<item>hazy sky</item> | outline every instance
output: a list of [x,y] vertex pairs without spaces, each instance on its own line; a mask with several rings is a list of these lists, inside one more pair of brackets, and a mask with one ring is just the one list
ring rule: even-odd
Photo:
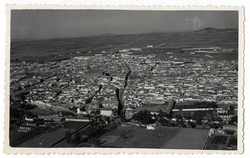
[[238,12],[234,11],[121,11],[79,10],[16,10],[12,10],[11,15],[11,35],[12,39],[37,39],[50,38],[73,37],[77,37],[104,34],[117,34],[159,32],[198,30],[206,27],[225,28],[238,28]]

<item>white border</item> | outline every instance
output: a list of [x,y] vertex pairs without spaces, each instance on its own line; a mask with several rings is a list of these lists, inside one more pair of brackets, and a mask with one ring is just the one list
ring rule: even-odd
[[[167,150],[162,150],[152,151],[155,149],[147,150],[143,149],[138,152],[143,153],[148,153],[150,150],[150,153],[166,153],[166,151]],[[98,149],[96,148],[92,149],[90,149],[91,153],[113,153],[113,148],[112,151],[110,150],[105,149],[105,151],[96,151]],[[132,153],[137,153],[138,151],[138,149],[125,149],[123,150],[119,149],[119,153],[125,153],[123,152],[129,153],[134,152]],[[32,150],[36,153],[44,153],[43,149],[34,149],[36,150]],[[239,55],[239,63],[243,63],[243,54]],[[240,41],[239,50],[243,49],[243,41]],[[58,153],[55,149],[51,149],[49,153]],[[176,150],[170,150],[172,151],[167,151],[169,153],[177,153]],[[205,153],[203,149],[202,152],[200,152],[192,151],[191,153]],[[160,7],[158,7],[153,10],[161,10],[164,8]],[[102,9],[112,9],[112,7],[102,7]],[[65,148],[62,148],[63,152],[61,153],[68,153],[68,151],[65,151]],[[180,153],[190,153],[190,150],[189,151],[181,150],[184,151]],[[216,10],[219,8],[209,7],[209,9]],[[176,7],[172,7],[169,9],[181,9],[177,7]],[[243,67],[239,67],[239,72],[242,70],[243,73]],[[200,7],[192,7],[192,9],[200,9]],[[243,87],[243,83],[244,82],[240,83],[239,87]],[[218,151],[220,152],[214,152],[214,151],[212,153],[225,153],[225,152]],[[132,9],[138,9],[138,7],[132,6]],[[148,9],[152,10],[152,7],[146,7],[146,9]],[[19,153],[23,153],[24,150],[22,148]],[[36,6],[35,7],[39,8],[44,7],[42,6]],[[81,148],[79,153],[83,153],[83,151]],[[69,153],[78,153],[77,149],[76,151]],[[33,7],[35,6],[29,6],[28,7],[28,8],[35,8]],[[232,8],[229,9],[236,9],[239,7],[234,7]],[[121,7],[118,8],[121,9],[125,9],[127,8]],[[57,6],[52,6],[52,8],[56,8]],[[93,6],[92,9],[96,9],[97,8]],[[240,30],[238,31],[243,33],[243,30]],[[117,9],[117,7],[113,7],[113,9]],[[244,77],[243,76],[239,76],[239,81],[240,79],[240,77]],[[243,13],[243,11],[241,8],[241,13]],[[243,29],[243,27],[238,27],[241,29]],[[242,33],[240,37],[243,37],[243,35]],[[204,8],[201,8],[201,10],[204,10]],[[225,10],[228,10],[228,8],[225,8]],[[210,153],[212,152],[211,151],[207,151]],[[27,8],[27,5],[24,7]],[[63,7],[69,8],[65,6],[64,6]],[[75,9],[75,7],[71,8],[74,9]],[[186,8],[182,9],[185,10],[186,10]],[[232,153],[236,153],[234,152],[229,152]],[[244,66],[242,65],[238,64],[241,66]],[[8,75],[6,74],[6,76],[10,76]],[[238,95],[243,97],[242,95]],[[84,153],[88,153],[90,152],[86,152]],[[61,8],[62,6],[59,6]],[[218,9],[221,10],[221,8]],[[241,152],[243,151],[238,151]],[[131,9],[130,7],[129,9]],[[242,38],[238,38],[240,39]],[[73,150],[75,150],[74,148]],[[240,101],[240,98],[239,99]]]

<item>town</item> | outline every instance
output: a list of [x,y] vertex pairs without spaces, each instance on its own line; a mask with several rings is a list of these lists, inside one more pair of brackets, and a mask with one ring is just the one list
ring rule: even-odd
[[[237,150],[238,67],[238,60],[213,60],[211,55],[193,59],[176,57],[172,52],[166,52],[164,58],[159,57],[155,54],[136,54],[144,50],[140,48],[127,48],[116,52],[108,51],[103,51],[94,54],[90,52],[86,55],[76,56],[66,60],[58,61],[43,61],[33,62],[16,60],[10,64],[10,146],[15,147],[126,147],[130,148],[143,147],[143,142],[147,144],[149,148],[176,148],[175,143],[171,145],[172,137],[177,133],[176,138],[189,136],[196,144],[192,147],[178,144],[178,148],[189,148],[209,150]],[[160,140],[156,144],[148,143],[154,139]],[[147,45],[147,49],[153,48],[153,45]],[[194,52],[187,52],[194,56]],[[82,52],[74,52],[78,55]],[[206,53],[197,51],[196,53]]]

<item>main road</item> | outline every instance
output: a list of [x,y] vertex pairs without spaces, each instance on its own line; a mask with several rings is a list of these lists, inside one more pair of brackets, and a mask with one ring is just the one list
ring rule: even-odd
[[127,61],[125,59],[124,62],[127,68],[128,68],[128,72],[127,73],[125,76],[124,86],[122,90],[118,88],[116,88],[116,94],[118,102],[118,115],[120,115],[124,105],[124,91],[125,91],[128,84],[128,80],[131,73],[131,70],[129,66],[128,65]]

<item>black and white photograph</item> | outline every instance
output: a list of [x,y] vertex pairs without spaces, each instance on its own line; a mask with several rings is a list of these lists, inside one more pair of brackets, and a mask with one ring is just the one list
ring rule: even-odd
[[113,149],[161,149],[183,151],[222,151],[232,153],[242,152],[243,104],[242,87],[243,66],[241,62],[243,58],[242,29],[242,8],[238,7],[219,8],[213,9],[208,8],[164,9],[151,10],[127,9],[83,9],[49,8],[21,9],[13,7],[9,9],[9,53],[9,69],[7,73],[8,89],[6,105],[8,134],[7,146],[12,149],[46,148],[61,149],[70,148],[83,149]]

